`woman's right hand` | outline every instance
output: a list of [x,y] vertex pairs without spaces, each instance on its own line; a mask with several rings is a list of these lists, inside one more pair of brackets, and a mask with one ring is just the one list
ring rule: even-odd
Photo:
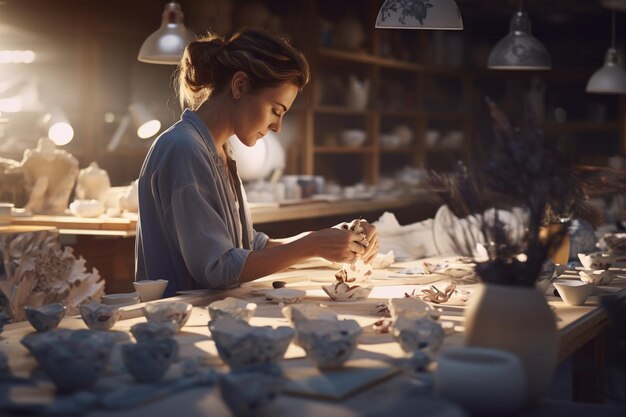
[[356,256],[364,253],[366,249],[360,242],[364,239],[362,233],[356,233],[349,229],[333,228],[329,228],[310,233],[307,237],[315,251],[315,255],[326,259],[332,262],[347,263],[353,262],[356,258]]

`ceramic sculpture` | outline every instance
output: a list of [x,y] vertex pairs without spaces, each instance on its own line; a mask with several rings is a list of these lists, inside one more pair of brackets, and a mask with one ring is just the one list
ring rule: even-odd
[[222,316],[229,316],[235,319],[249,322],[256,310],[257,306],[255,303],[251,303],[231,297],[226,297],[225,299],[213,302],[214,303],[209,304],[208,309],[209,314],[212,320],[215,320]]
[[275,415],[268,410],[280,393],[282,388],[282,379],[280,366],[272,365],[265,365],[232,372],[228,374],[220,375],[218,382],[222,398],[235,417],[254,416],[264,416]]
[[137,381],[141,383],[155,382],[161,379],[166,373],[176,356],[178,348],[178,343],[173,339],[163,339],[159,340],[146,341],[134,344],[131,343],[122,345],[122,355],[125,366]]
[[24,173],[30,196],[25,208],[33,213],[44,214],[63,214],[68,205],[68,201],[78,173],[78,161],[69,153],[63,150],[56,149],[54,143],[48,138],[41,138],[36,149],[25,151],[19,170]]
[[145,280],[137,281],[133,282],[133,285],[142,302],[154,301],[161,298],[167,286],[168,281],[163,279],[159,279],[157,280]]
[[25,306],[25,310],[26,318],[36,331],[43,332],[56,328],[66,313],[66,307],[59,303],[53,303],[36,308],[29,306]]
[[293,289],[285,288],[279,288],[277,289],[270,290],[265,293],[267,299],[273,303],[280,304],[280,303],[287,304],[297,303],[301,301],[306,295],[306,291],[302,290]]
[[408,318],[404,316],[400,316],[394,323],[392,334],[394,338],[405,352],[412,352],[419,349],[427,349],[432,354],[436,353],[442,345],[445,334],[441,325],[427,316],[419,318]]
[[100,168],[96,162],[92,162],[88,167],[80,170],[78,174],[75,191],[76,198],[79,199],[89,200],[94,199],[103,202],[106,193],[111,187],[109,176],[106,170]]
[[119,206],[120,208],[129,212],[138,213],[138,181],[136,180],[131,183],[131,185],[127,186],[125,190],[119,198]]
[[39,307],[47,304],[62,303],[66,306],[69,314],[78,314],[78,305],[101,298],[104,287],[104,282],[96,269],[88,271],[85,266],[85,261],[82,257],[77,259],[73,254],[73,250],[68,246],[61,248],[58,231],[52,230],[43,230],[25,233],[9,233],[0,235],[0,261],[3,266],[0,270],[0,290],[8,300],[6,313],[16,321],[25,320],[24,306]]
[[156,322],[144,322],[142,323],[138,323],[133,325],[130,330],[137,342],[144,342],[156,340],[160,340],[173,338],[177,330],[177,325],[172,322],[166,322],[162,323]]
[[170,322],[175,324],[178,332],[186,324],[191,314],[193,306],[191,304],[179,301],[172,302],[166,302],[150,303],[143,307],[142,310],[148,321],[161,322],[159,323]]
[[626,255],[626,233],[608,233],[603,236],[603,239],[607,247],[610,254],[615,255]]
[[583,270],[579,271],[579,275],[582,282],[587,283],[599,285],[607,285],[611,283],[616,276],[611,271],[607,270]]
[[80,306],[80,313],[83,320],[90,329],[103,331],[110,330],[120,317],[121,313],[117,306],[104,305],[95,301]]
[[298,336],[298,344],[303,347],[311,361],[320,369],[335,369],[341,367],[350,357],[356,348],[359,336],[362,332],[361,326],[354,320],[339,320],[335,321],[321,320],[311,320],[300,323],[297,328]]
[[334,321],[338,320],[337,314],[332,309],[320,307],[319,305],[312,303],[304,303],[300,304],[295,304],[282,308],[282,314],[297,328],[298,325],[306,321],[313,320],[325,320]]
[[72,215],[79,217],[93,218],[101,216],[105,211],[106,209],[103,203],[100,200],[93,199],[89,200],[74,200],[69,206],[70,211]]
[[228,316],[222,316],[217,319],[209,322],[209,327],[212,337],[215,342],[220,358],[229,365],[231,369],[240,369],[252,365],[271,363],[275,363],[282,358],[294,335],[294,329],[284,326],[275,329],[269,326],[258,327],[252,326],[245,322]]

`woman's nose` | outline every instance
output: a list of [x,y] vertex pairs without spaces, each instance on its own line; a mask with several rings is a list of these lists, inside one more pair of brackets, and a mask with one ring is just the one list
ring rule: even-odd
[[277,122],[272,123],[269,128],[274,132],[277,133],[279,133],[281,129],[282,125],[282,118],[283,117],[279,118]]

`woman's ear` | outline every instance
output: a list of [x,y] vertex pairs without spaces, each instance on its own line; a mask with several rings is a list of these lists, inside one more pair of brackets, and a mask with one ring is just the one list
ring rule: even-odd
[[246,73],[242,71],[237,71],[233,76],[231,80],[231,92],[234,99],[237,100],[244,94],[248,91],[249,86],[249,82],[248,77]]

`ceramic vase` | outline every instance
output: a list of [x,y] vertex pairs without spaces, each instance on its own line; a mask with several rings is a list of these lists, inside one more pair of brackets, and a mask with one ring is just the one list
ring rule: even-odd
[[465,329],[464,336],[466,345],[499,349],[516,354],[521,360],[526,373],[527,391],[526,406],[531,407],[537,404],[549,389],[558,357],[558,339],[555,315],[551,310],[543,294],[534,287],[516,287],[491,284],[487,285],[481,284],[471,296],[465,312]]

